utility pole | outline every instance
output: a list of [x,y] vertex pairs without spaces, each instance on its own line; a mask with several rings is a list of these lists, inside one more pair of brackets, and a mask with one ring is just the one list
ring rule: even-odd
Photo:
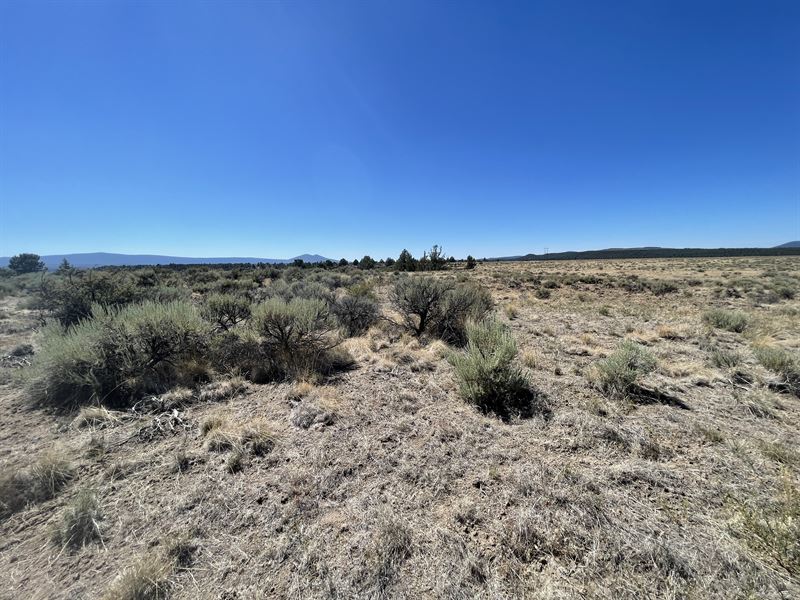
[[545,247],[544,250],[544,254],[547,255],[548,253],[549,248],[547,247]]

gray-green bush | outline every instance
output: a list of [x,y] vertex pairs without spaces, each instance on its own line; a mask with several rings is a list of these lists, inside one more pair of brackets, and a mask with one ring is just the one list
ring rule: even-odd
[[197,366],[202,363],[208,341],[209,327],[191,304],[184,302],[159,303],[150,301],[121,308],[94,307],[93,318],[83,320],[65,330],[51,324],[42,331],[41,350],[36,355],[27,377],[27,388],[33,400],[41,404],[63,409],[94,400],[113,405],[128,405],[148,393],[161,393],[178,383],[189,384],[188,380],[202,375],[205,370]]
[[233,331],[224,332],[212,338],[209,351],[212,364],[217,371],[241,375],[256,383],[265,383],[279,379],[283,374],[273,354],[267,353],[259,338],[251,328],[240,328]]
[[596,364],[599,388],[608,395],[614,397],[624,397],[629,395],[640,378],[653,371],[656,366],[656,360],[647,349],[640,345],[626,340],[620,344],[616,351]]
[[704,323],[712,327],[732,332],[740,333],[746,329],[749,323],[749,317],[743,312],[720,309],[713,309],[704,313],[702,318]]
[[672,282],[664,281],[658,280],[660,281],[656,281],[648,282],[646,285],[651,291],[654,295],[659,296],[670,294],[678,291],[678,287]]
[[94,492],[88,489],[80,491],[70,504],[66,507],[59,522],[54,526],[51,537],[54,544],[74,550],[83,546],[93,541],[101,539],[100,523],[102,519],[102,515],[97,498]]
[[144,295],[144,290],[135,286],[130,278],[121,273],[110,274],[102,272],[88,271],[65,277],[43,279],[38,293],[40,306],[46,310],[65,327],[76,324],[80,321],[91,317],[94,306],[99,305],[107,307],[120,307],[142,299]]
[[446,294],[452,290],[452,285],[449,281],[428,277],[403,277],[397,281],[389,296],[391,304],[402,314],[403,324],[417,336],[422,335],[431,323],[440,318]]
[[278,298],[272,298],[254,308],[252,318],[253,331],[261,338],[265,354],[273,359],[287,377],[300,378],[313,374],[329,372],[338,366],[338,362],[332,350],[338,345],[339,340],[335,333],[337,326],[326,303],[318,299],[295,298],[287,302]]
[[466,325],[468,321],[480,321],[491,311],[493,304],[490,293],[485,289],[475,285],[465,284],[458,284],[445,295],[441,312],[431,324],[431,333],[446,342],[455,345],[463,346],[467,340]]
[[466,342],[466,324],[468,320],[479,320],[487,314],[492,306],[491,297],[487,291],[477,286],[466,284],[454,285],[452,281],[426,277],[403,277],[397,281],[390,293],[390,301],[394,307],[402,316],[404,326],[418,336],[428,332],[450,343],[461,345]]
[[714,348],[711,352],[710,357],[711,363],[716,367],[726,369],[733,368],[739,365],[742,361],[742,357],[737,352],[726,350],[722,348]]
[[332,307],[332,312],[335,316],[348,337],[358,336],[364,334],[377,320],[379,316],[379,309],[376,301],[370,297],[365,295],[347,295],[337,300]]
[[230,294],[224,294],[216,293],[208,296],[204,301],[201,311],[201,315],[207,320],[223,331],[227,331],[249,318],[251,314],[251,306],[250,302],[246,297]]
[[502,323],[489,319],[478,322],[470,322],[466,324],[467,346],[462,350],[454,352],[448,357],[454,368],[462,398],[469,403],[477,406],[482,410],[496,413],[506,418],[516,412],[524,412],[531,398],[530,385],[523,373],[514,363],[517,352],[517,345],[509,330]]

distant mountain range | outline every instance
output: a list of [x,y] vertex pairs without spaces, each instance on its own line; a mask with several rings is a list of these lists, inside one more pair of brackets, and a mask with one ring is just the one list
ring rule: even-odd
[[[305,254],[288,259],[261,258],[247,257],[218,257],[200,258],[157,255],[134,255],[97,252],[99,253],[82,253],[47,255],[40,257],[49,270],[56,269],[65,258],[73,266],[79,268],[88,268],[106,266],[144,266],[178,264],[215,264],[258,263],[283,264],[291,263],[297,259],[301,259],[305,262],[312,263],[325,262],[328,258],[315,254]],[[9,257],[0,257],[0,267],[6,267],[9,261]]]
[[[585,251],[573,251],[542,254],[530,254],[486,259],[492,261],[531,261],[554,260],[654,258],[752,256],[800,255],[800,241],[792,241],[770,248],[669,248],[657,247],[613,248]],[[305,254],[287,259],[247,257],[209,257],[201,258],[143,254],[139,255],[97,252],[47,255],[40,256],[48,270],[56,270],[64,259],[76,268],[88,268],[110,266],[148,266],[178,264],[194,265],[209,264],[289,264],[298,259],[308,263],[320,263],[330,259],[317,254]],[[7,267],[10,257],[0,257],[0,267]]]
[[740,256],[763,256],[800,255],[800,241],[795,241],[770,248],[674,248],[652,247],[626,248],[612,248],[588,251],[573,251],[543,254],[530,254],[490,259],[500,261],[532,261],[555,260],[602,259],[668,258],[715,257]]

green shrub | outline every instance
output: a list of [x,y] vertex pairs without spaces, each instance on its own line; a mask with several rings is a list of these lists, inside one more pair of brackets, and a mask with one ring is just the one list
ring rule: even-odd
[[191,304],[183,302],[159,303],[149,302],[118,308],[95,307],[92,318],[81,321],[65,330],[52,326],[46,327],[42,333],[41,347],[28,374],[27,389],[36,402],[58,408],[67,408],[94,400],[115,405],[128,405],[148,393],[160,393],[179,383],[187,384],[186,377],[195,378],[197,361],[202,361],[208,338],[208,327]]
[[478,320],[484,317],[492,307],[491,295],[485,290],[477,286],[465,284],[454,285],[451,281],[442,280],[429,277],[405,277],[398,280],[390,293],[390,303],[402,314],[404,326],[418,336],[424,333],[430,333],[449,343],[463,345],[466,340],[465,326],[468,320]]
[[467,345],[465,349],[451,354],[449,360],[454,367],[459,386],[460,393],[464,400],[485,411],[494,412],[502,416],[508,416],[514,412],[522,412],[526,403],[531,397],[529,382],[513,362],[517,354],[517,345],[509,330],[499,322],[492,320],[485,320],[480,322],[469,322],[466,326]]
[[290,289],[290,297],[285,299],[297,298],[317,300],[322,300],[329,308],[336,300],[335,294],[328,286],[318,282],[301,280],[291,284]]
[[309,274],[305,279],[310,283],[318,283],[332,290],[348,286],[352,283],[352,278],[345,274],[320,271]]
[[328,372],[333,368],[331,351],[340,341],[334,336],[336,324],[326,303],[318,299],[295,298],[288,302],[277,298],[273,298],[255,307],[252,318],[253,330],[260,336],[265,354],[273,358],[286,376],[298,378],[311,374]]
[[142,297],[155,302],[164,303],[176,301],[188,301],[192,298],[188,288],[177,286],[172,286],[160,285],[149,289],[148,289],[146,294]]
[[205,299],[201,311],[201,315],[207,320],[223,331],[227,331],[249,318],[251,313],[251,306],[249,301],[246,297],[227,294],[222,294],[216,293],[209,296]]
[[622,281],[617,285],[623,289],[627,291],[633,293],[637,293],[642,292],[647,288],[644,282],[640,281],[634,276],[630,276]]
[[274,354],[266,352],[255,332],[249,329],[238,330],[225,332],[212,338],[209,353],[210,358],[216,370],[241,375],[255,383],[265,383],[279,379],[283,376],[283,372],[277,362]]
[[467,342],[466,325],[468,321],[479,321],[485,317],[494,306],[489,292],[482,287],[462,283],[446,293],[441,311],[432,322],[430,329],[432,334],[448,343],[461,346]]
[[747,328],[749,321],[748,316],[744,313],[737,311],[732,311],[721,309],[712,309],[703,314],[703,322],[712,327],[732,332],[740,333]]
[[376,301],[366,295],[356,295],[352,296],[348,295],[343,297],[334,303],[331,310],[348,337],[363,335],[377,320],[379,316],[379,309]]
[[664,281],[654,281],[648,283],[647,286],[651,291],[654,295],[659,296],[670,294],[678,291],[678,287],[674,284],[670,282]]
[[422,335],[430,324],[440,319],[442,314],[445,297],[453,288],[451,282],[429,277],[405,277],[398,280],[390,293],[390,301],[394,308],[400,312],[405,326],[417,336]]
[[129,278],[122,275],[93,271],[56,279],[50,278],[43,281],[38,292],[40,305],[65,327],[76,324],[80,321],[91,317],[94,306],[119,307],[132,303],[143,298],[143,291],[135,287]]
[[733,525],[734,533],[741,537],[752,549],[775,562],[793,577],[800,575],[800,512],[800,490],[788,477],[783,480],[783,489],[767,502],[757,504],[753,502],[739,503],[736,518]]
[[221,280],[216,283],[214,291],[224,294],[246,294],[259,286],[250,279],[230,279],[226,278]]
[[656,360],[643,346],[629,341],[624,341],[619,346],[616,351],[606,358],[598,362],[596,366],[598,381],[598,385],[603,392],[612,397],[624,397],[629,395],[640,378],[654,370],[656,366]]
[[330,287],[318,281],[310,281],[302,280],[290,282],[281,279],[275,281],[270,285],[259,291],[258,298],[278,298],[288,302],[294,298],[315,299],[323,301],[328,306],[332,305],[335,301],[335,294]]
[[41,350],[35,355],[33,363],[26,373],[26,387],[33,400],[40,404],[67,408],[87,402],[96,395],[98,389],[102,388],[101,380],[114,374],[98,372],[98,368],[109,371],[100,350],[106,333],[104,324],[99,321],[88,319],[68,328],[65,332],[59,325],[50,324],[41,331],[40,338]]

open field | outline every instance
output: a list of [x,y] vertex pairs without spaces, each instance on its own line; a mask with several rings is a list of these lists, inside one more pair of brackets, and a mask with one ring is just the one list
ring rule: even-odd
[[[112,279],[119,308],[101,316],[100,306],[89,307],[102,330],[83,334],[121,365],[138,364],[101,332],[141,331],[151,316],[123,312],[141,301],[180,307],[173,321],[190,322],[200,351],[171,359],[108,385],[99,365],[79,365],[84,348],[71,348],[80,377],[54,382],[55,348],[70,335],[46,317],[87,324],[69,291],[90,275],[61,274],[41,293],[38,274],[0,281],[0,597],[15,598],[573,598],[797,598],[800,586],[800,257],[484,263],[469,271],[459,262],[443,271],[405,274],[382,269],[204,268],[126,270],[92,275]],[[406,326],[392,290],[405,279],[447,280],[489,292],[493,306],[486,318],[507,328],[518,348],[510,367],[526,389],[516,404],[501,398],[470,402],[456,366],[465,353],[456,337],[427,331],[418,336]],[[348,338],[341,319],[283,355],[269,345],[269,314],[295,297],[336,312],[348,296],[378,306],[364,333],[355,325]],[[240,318],[216,320],[207,303],[219,291],[243,300]],[[234,344],[268,354],[238,356],[224,344]],[[299,361],[312,343],[322,344],[313,361]]]

